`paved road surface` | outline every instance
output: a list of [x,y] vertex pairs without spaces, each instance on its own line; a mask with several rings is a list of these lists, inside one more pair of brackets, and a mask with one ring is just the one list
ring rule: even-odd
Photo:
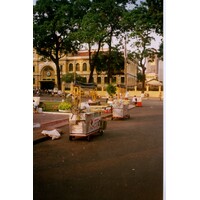
[[90,142],[84,139],[69,141],[68,137],[68,133],[63,134],[60,140],[48,140],[33,146],[34,165],[33,168],[33,188],[34,200],[113,200],[163,200],[163,102],[155,100],[145,100],[142,107],[136,107],[130,111],[131,118],[126,120],[118,120],[108,121],[107,129],[103,136],[94,136]]

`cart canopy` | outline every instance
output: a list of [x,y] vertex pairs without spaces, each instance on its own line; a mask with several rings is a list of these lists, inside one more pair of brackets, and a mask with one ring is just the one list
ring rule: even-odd
[[76,81],[74,85],[74,86],[78,86],[82,88],[94,89],[98,86],[94,83],[84,83],[77,81]]

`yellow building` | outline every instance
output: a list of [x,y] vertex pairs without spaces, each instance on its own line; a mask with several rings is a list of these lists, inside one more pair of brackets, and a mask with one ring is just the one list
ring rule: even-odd
[[154,79],[156,79],[160,81],[163,81],[163,61],[156,57],[155,58],[153,62],[147,62],[146,67],[146,80],[148,81]]
[[[56,72],[56,68],[55,64],[51,61],[46,61],[42,60],[42,57],[37,54],[36,51],[33,51],[33,88],[36,89],[52,89],[56,87],[57,81],[56,76],[57,76]],[[60,65],[61,76],[68,73],[76,73],[80,76],[85,77],[86,81],[88,81],[90,72],[90,68],[89,61],[88,51],[79,51],[76,55],[72,55],[70,54],[62,58],[59,63]],[[127,63],[127,86],[131,88],[133,88],[137,83],[136,77],[137,75],[137,68],[136,66],[133,62],[129,61]],[[94,70],[93,79],[94,77],[94,82],[97,83],[98,90],[105,90],[107,78],[107,74],[103,73],[99,75]],[[124,74],[114,75],[112,80],[114,84],[125,84],[125,77],[126,77]],[[63,87],[65,87],[65,84],[63,84]]]

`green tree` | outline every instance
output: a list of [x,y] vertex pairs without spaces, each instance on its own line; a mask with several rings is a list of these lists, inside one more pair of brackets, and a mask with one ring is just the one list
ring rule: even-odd
[[120,21],[122,20],[124,13],[125,12],[127,12],[127,5],[130,4],[134,4],[135,2],[134,0],[130,1],[131,0],[105,0],[101,5],[99,11],[101,13],[101,17],[103,22],[106,26],[107,37],[105,38],[105,42],[108,46],[109,50],[108,51],[109,57],[108,55],[107,70],[108,82],[109,84],[112,77],[112,72],[113,72],[112,68],[112,64],[111,57],[113,37],[117,37],[122,34],[123,30],[123,28],[121,25]]
[[145,15],[147,16],[146,19],[146,23],[148,23],[151,28],[158,34],[162,36],[163,36],[163,0],[147,0],[143,2],[141,2],[141,6],[146,8],[147,12]]
[[84,77],[81,76],[76,73],[75,74],[73,73],[66,73],[68,74],[64,74],[62,77],[62,81],[67,82],[65,83],[70,83],[76,81],[74,80],[79,81],[85,83],[86,82],[84,78]]
[[[146,20],[145,24],[149,24],[149,27],[157,34],[163,37],[163,0],[147,0],[143,2],[141,2],[141,6],[147,9],[146,10],[145,16],[146,14],[145,20]],[[157,55],[162,61],[163,59],[163,40],[161,40],[161,42],[157,51]]]
[[145,87],[145,81],[146,63],[148,61],[153,61],[155,57],[156,53],[156,51],[155,49],[150,47],[151,42],[154,38],[150,36],[152,31],[144,29],[146,30],[144,30],[140,28],[139,29],[135,28],[133,32],[130,34],[130,38],[131,37],[137,41],[133,42],[133,51],[127,56],[136,63],[138,67],[139,72],[140,71],[143,78],[142,79],[142,93],[144,93]]
[[143,82],[141,81],[145,80],[145,75],[144,75],[139,71],[137,74],[137,79],[139,82]]
[[112,85],[113,84],[108,84],[108,86],[106,88],[107,93],[108,93],[112,98],[115,93],[116,95],[116,86]]
[[[96,0],[92,0],[91,8],[88,13],[84,16],[81,24],[80,33],[80,37],[82,41],[88,44],[89,59],[90,67],[90,73],[89,82],[92,82],[93,78],[93,74],[95,67],[97,67],[95,61],[98,60],[98,55],[99,57],[101,47],[105,44],[107,44],[109,48],[108,53],[109,54],[106,66],[108,74],[108,83],[112,77],[112,67],[111,52],[113,47],[112,42],[113,36],[118,36],[121,32],[121,26],[119,22],[122,18],[123,14],[126,10],[127,3],[135,3],[135,0],[106,0],[102,1]],[[97,45],[97,49],[95,52],[91,52],[91,48],[93,44]]]
[[[151,3],[151,1],[144,1],[146,2],[142,2],[138,5],[132,10],[125,14],[125,15],[123,19],[123,25],[125,28],[128,33],[129,31],[129,37],[133,39],[132,48],[132,52],[127,56],[131,59],[138,65],[138,70],[140,71],[142,79],[142,92],[144,92],[145,86],[145,78],[146,64],[147,60],[149,61],[153,61],[158,52],[159,51],[151,47],[152,40],[156,40],[152,36],[152,32],[162,34],[162,25],[158,25],[160,21],[156,19],[155,14],[156,10]],[[162,16],[162,13],[160,9],[159,12],[160,16]],[[157,2],[161,2],[159,1],[154,1]]]
[[[98,57],[99,52],[105,38],[107,33],[106,33],[104,24],[101,22],[101,18],[99,15],[99,14],[95,8],[94,3],[90,11],[85,15],[84,16],[81,23],[81,26],[78,32],[78,37],[82,43],[87,43],[88,45],[89,60],[90,68],[90,74],[88,82],[90,83],[93,82],[93,73],[95,68],[95,64],[92,59],[94,57]],[[97,46],[97,50],[94,52],[93,53],[91,49],[94,44],[98,45]]]
[[77,23],[74,17],[73,10],[73,6],[71,2],[66,0],[38,0],[33,7],[33,48],[36,49],[37,53],[46,59],[50,60],[54,62],[56,67],[57,81],[58,89],[61,89],[60,69],[59,62],[60,59],[70,52],[75,52],[77,49],[79,44],[73,34],[78,28],[76,25]]
[[98,73],[106,72],[107,74],[108,66],[107,68],[109,60],[110,62],[110,70],[112,74],[116,74],[121,72],[124,68],[124,59],[123,55],[119,50],[115,49],[112,49],[110,56],[108,52],[100,52],[98,57],[94,56],[93,59],[94,64],[95,62],[97,73]]

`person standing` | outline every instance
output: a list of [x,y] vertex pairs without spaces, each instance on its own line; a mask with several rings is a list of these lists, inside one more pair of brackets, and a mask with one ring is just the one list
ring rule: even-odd
[[134,97],[132,98],[132,102],[136,107],[137,103],[137,98],[135,94]]
[[34,113],[37,113],[37,106],[38,108],[37,104],[35,100],[33,100],[33,109]]

